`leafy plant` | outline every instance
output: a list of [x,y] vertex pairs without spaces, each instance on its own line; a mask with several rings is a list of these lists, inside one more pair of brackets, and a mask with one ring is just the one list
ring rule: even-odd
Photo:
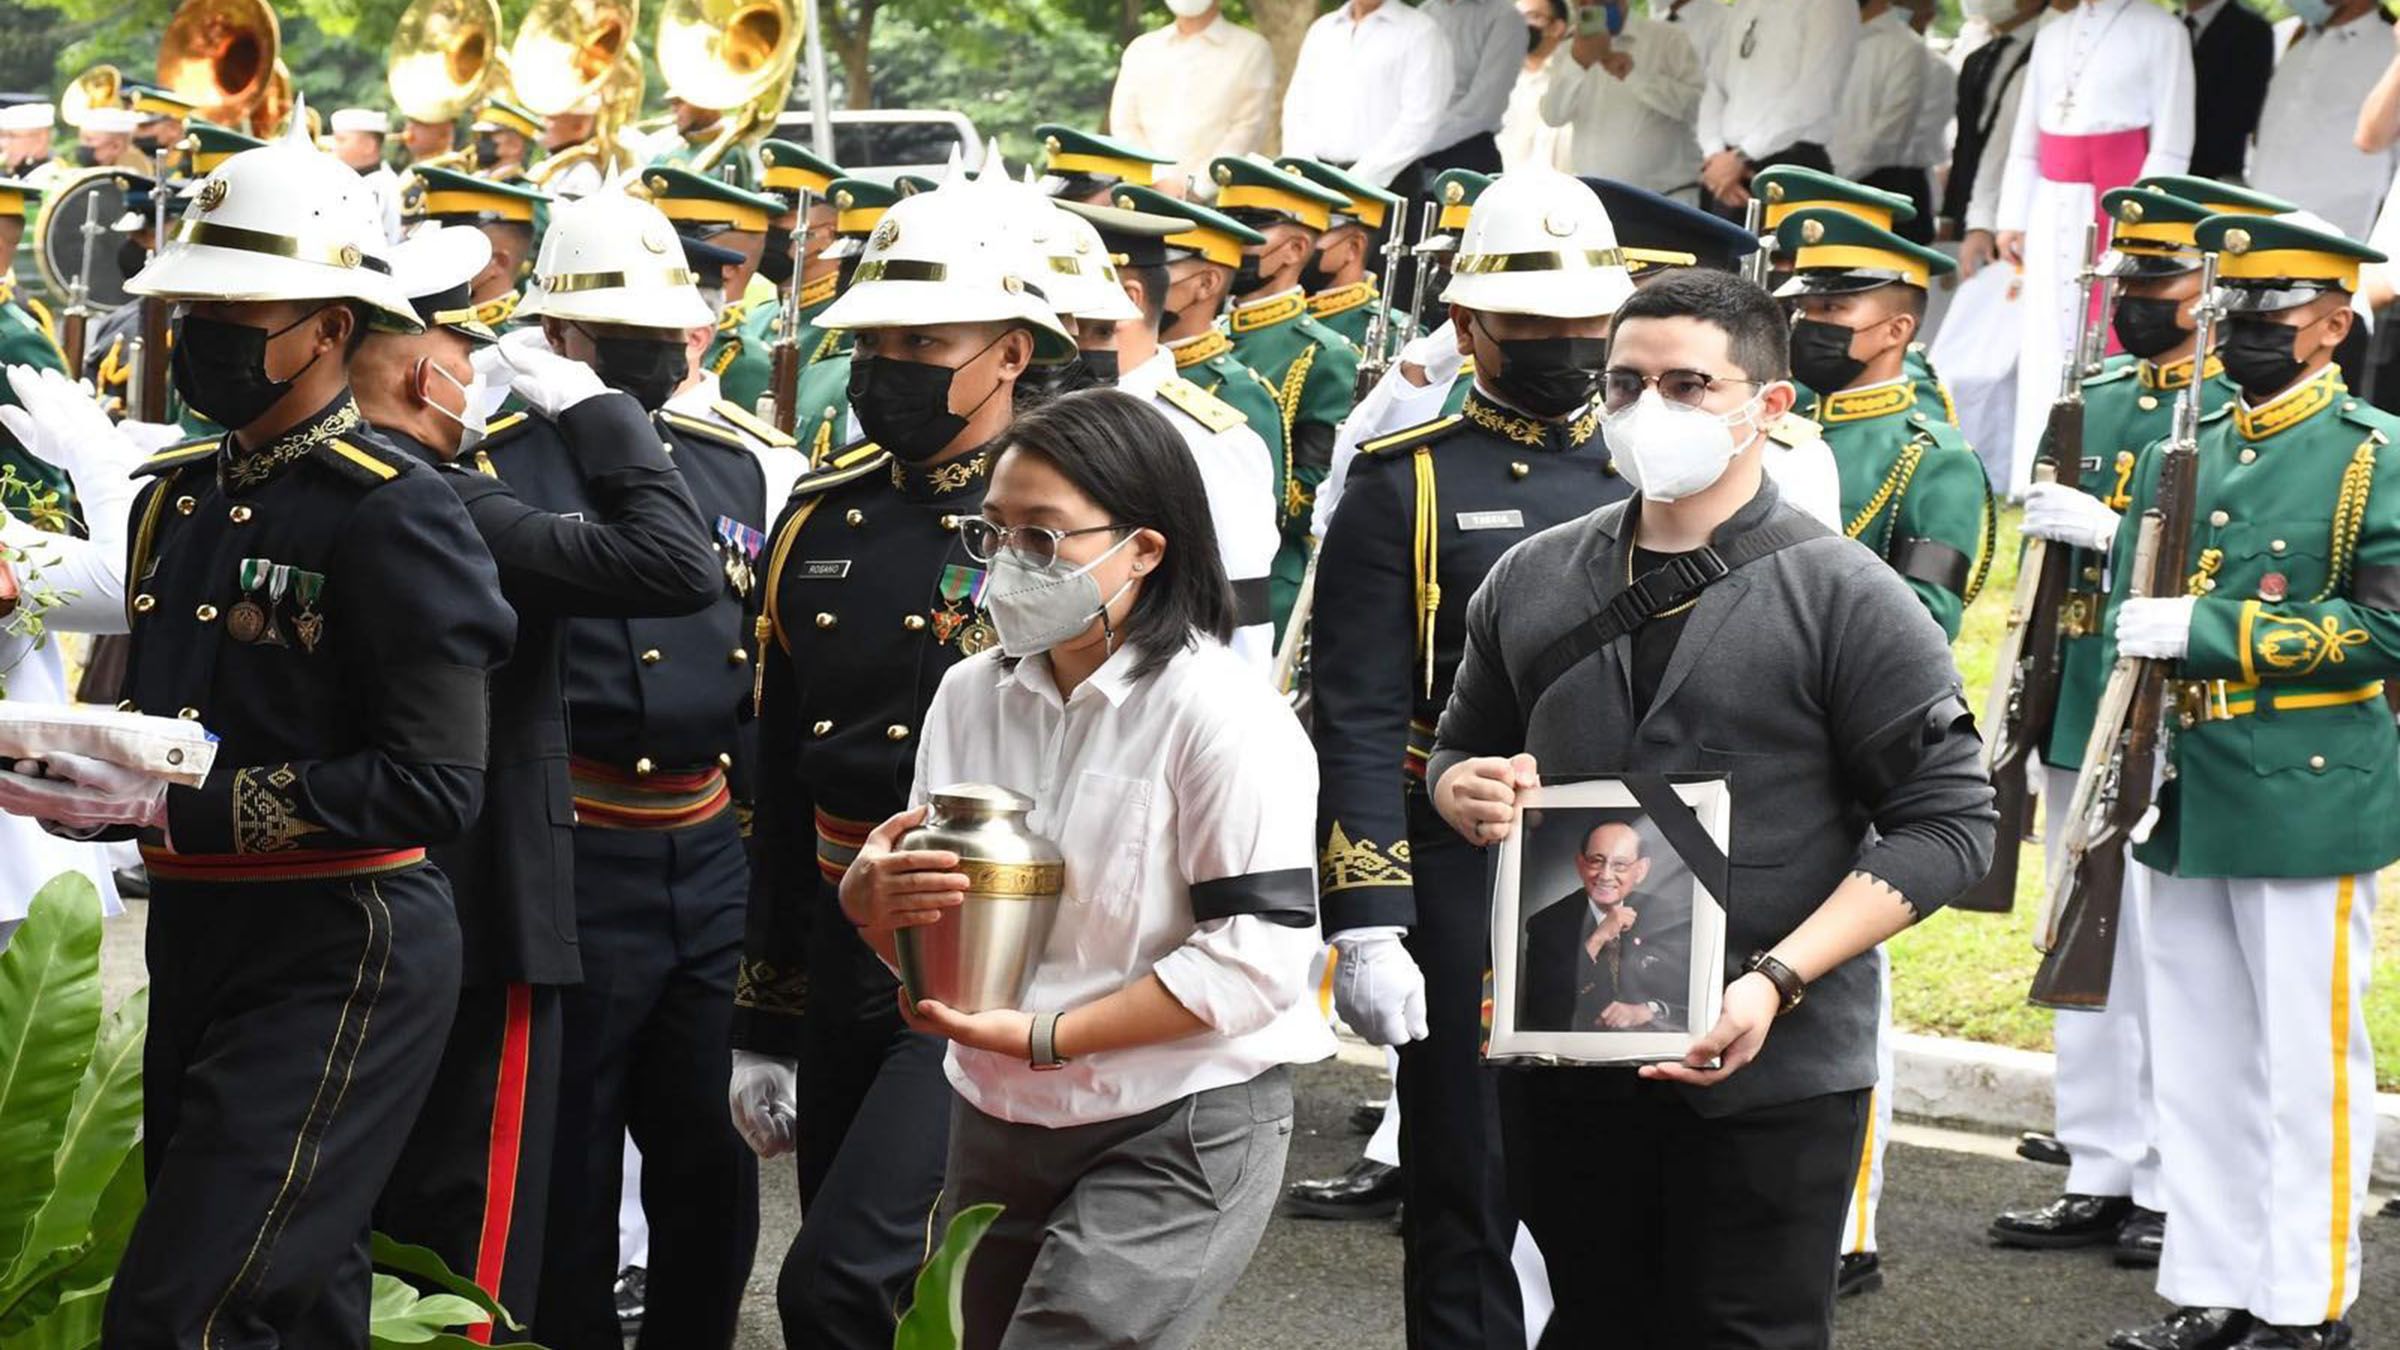
[[[369,1341],[373,1347],[428,1346],[435,1350],[462,1350],[476,1344],[465,1337],[449,1334],[446,1329],[464,1324],[496,1323],[516,1332],[524,1328],[490,1293],[449,1269],[436,1252],[376,1233],[372,1237],[371,1261],[375,1269]],[[436,1293],[422,1293],[419,1286],[430,1286]]]
[[137,992],[104,1019],[100,983],[101,907],[92,882],[71,872],[50,880],[34,897],[27,917],[0,958],[0,1350],[80,1350],[98,1343],[101,1306],[145,1195],[139,1135],[141,1118],[140,1055],[147,1021],[147,991]]
[[912,1306],[899,1322],[893,1350],[956,1350],[963,1342],[963,1283],[967,1262],[977,1245],[1004,1208],[998,1204],[981,1204],[962,1210],[949,1225],[941,1245],[917,1276]]

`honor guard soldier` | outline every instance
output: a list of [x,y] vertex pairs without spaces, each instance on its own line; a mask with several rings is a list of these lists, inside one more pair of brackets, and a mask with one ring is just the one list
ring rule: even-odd
[[2119,1334],[2109,1344],[2134,1350],[2240,1346],[2332,1350],[2355,1343],[2345,1315],[2358,1294],[2374,1115],[2373,1064],[2365,1009],[2377,872],[2400,857],[2400,749],[2382,689],[2400,670],[2400,517],[2400,464],[2390,452],[2400,421],[2346,392],[2332,355],[2352,324],[2359,265],[2385,257],[2298,213],[2212,216],[2195,227],[2199,249],[2220,254],[2218,299],[2229,312],[2220,354],[2240,397],[2200,423],[2188,583],[2182,595],[2128,599],[2136,526],[2155,500],[2159,448],[2143,452],[2115,545],[2107,655],[2174,661],[2165,774],[2153,824],[2132,855],[2149,898],[2144,951],[2166,1230],[2157,1289],[2177,1310],[2157,1324]]
[[575,921],[572,825],[554,806],[570,797],[564,655],[568,620],[576,615],[617,618],[688,613],[707,606],[724,583],[712,541],[670,456],[633,398],[607,389],[587,367],[547,352],[519,347],[501,367],[535,408],[519,438],[540,434],[580,481],[592,515],[559,515],[529,506],[497,475],[483,446],[482,400],[472,351],[497,339],[474,315],[470,285],[489,262],[489,241],[470,226],[432,226],[392,249],[393,278],[427,327],[417,335],[373,329],[352,364],[359,411],[390,441],[444,474],[497,563],[501,591],[517,618],[514,654],[490,679],[492,751],[481,814],[465,835],[430,852],[453,889],[463,937],[463,987],[438,1076],[374,1216],[380,1232],[429,1248],[523,1317],[536,1308],[559,1098],[563,996],[583,978]]
[[492,99],[477,108],[470,130],[473,136],[473,173],[478,177],[501,183],[516,183],[526,180],[531,147],[542,132],[540,117],[519,105],[502,99]]
[[[832,183],[843,175],[839,167],[804,147],[778,138],[761,141],[762,192],[777,198],[784,208],[770,223],[757,271],[777,288],[780,299],[776,322],[761,326],[761,343],[771,343],[777,332],[783,305],[796,307],[804,332],[835,296],[840,284],[839,267],[823,255],[836,236],[838,208],[832,199]],[[803,220],[800,204],[807,203]],[[800,245],[795,262],[794,243]]]
[[[706,422],[664,414],[650,418],[710,533],[721,572],[705,609],[677,617],[579,618],[567,624],[566,659],[576,898],[584,983],[565,992],[561,1104],[535,1340],[584,1347],[615,1338],[616,1215],[624,1134],[639,1146],[654,1240],[642,1337],[651,1346],[729,1345],[755,1238],[755,1167],[720,1111],[748,872],[732,785],[752,674],[751,627],[765,514],[762,466],[741,436]],[[687,334],[711,322],[667,220],[653,205],[608,190],[558,208],[520,316],[540,320],[540,331],[511,334],[502,353],[531,348],[573,359],[655,415],[688,373]],[[537,403],[534,414],[494,424],[485,446],[498,474],[534,508],[596,519],[606,511]]]
[[187,124],[199,113],[199,104],[171,90],[150,84],[130,83],[123,90],[127,105],[136,115],[137,121],[133,136],[132,149],[143,157],[145,169],[154,166],[153,155],[160,150],[173,150],[186,134]]
[[643,172],[642,182],[651,199],[681,233],[737,252],[742,259],[725,270],[725,303],[718,321],[718,334],[701,363],[718,378],[726,398],[749,412],[767,390],[771,367],[770,344],[779,301],[772,297],[754,305],[745,300],[751,277],[758,267],[772,220],[785,209],[779,197],[749,191],[677,166],[653,166]]
[[[1764,203],[1763,225],[1772,235],[1794,212],[1811,208],[1839,210],[1887,231],[1916,218],[1916,208],[1907,198],[1802,166],[1778,165],[1761,170],[1753,182],[1754,190]],[[1955,407],[1948,390],[1932,367],[1925,345],[1912,340],[1903,353],[1903,372],[1917,388],[1920,403],[1928,412],[1956,425]],[[1771,264],[1779,282],[1791,269],[1790,249],[1779,244]],[[1818,391],[1804,389],[1801,403],[1804,407]]]
[[1183,220],[1079,203],[1054,205],[1039,197],[1033,199],[1058,222],[1047,241],[1049,297],[1059,315],[1072,321],[1086,378],[1152,403],[1183,438],[1206,485],[1220,559],[1235,596],[1235,631],[1229,645],[1265,676],[1274,664],[1274,642],[1268,614],[1268,578],[1279,544],[1273,494],[1273,462],[1238,410],[1175,375],[1173,357],[1157,344],[1154,311],[1145,303],[1163,289],[1164,236],[1182,230]]
[[[0,365],[26,365],[70,375],[63,353],[35,317],[20,303],[0,303]],[[21,180],[0,179],[0,272],[11,267],[31,214],[38,208],[39,194]],[[9,434],[0,430],[0,472],[7,472],[42,492],[64,492],[67,486],[64,472],[33,457]],[[15,395],[0,381],[0,405],[15,405]]]
[[1487,959],[1483,858],[1432,813],[1422,770],[1464,641],[1466,601],[1501,554],[1518,541],[1628,495],[1598,436],[1597,390],[1609,317],[1633,289],[1606,213],[1586,186],[1538,167],[1496,179],[1465,228],[1456,275],[1443,293],[1461,340],[1477,357],[1476,384],[1460,414],[1362,446],[1321,551],[1311,636],[1320,776],[1321,920],[1336,949],[1333,1000],[1344,1021],[1373,1043],[1399,1046],[1405,1292],[1410,1344],[1423,1347],[1518,1345],[1524,1337],[1511,1252],[1516,1225],[1505,1199],[1492,1079],[1480,1064],[1480,1010]]
[[1108,205],[1117,189],[1124,187],[1157,187],[1159,166],[1172,165],[1173,158],[1098,134],[1054,123],[1035,125],[1033,133],[1042,143],[1045,154],[1043,174],[1037,182],[1044,193],[1063,201]]
[[1232,286],[1235,304],[1227,319],[1235,358],[1273,386],[1281,408],[1286,455],[1281,485],[1281,527],[1285,539],[1275,568],[1272,603],[1278,634],[1288,618],[1307,565],[1312,498],[1329,470],[1335,434],[1355,400],[1359,352],[1351,343],[1310,317],[1301,279],[1319,241],[1348,199],[1255,158],[1221,157],[1211,164],[1219,210],[1263,235],[1265,243],[1246,248]]
[[229,128],[206,122],[193,122],[188,137],[191,143],[188,151],[189,171],[195,178],[212,173],[235,155],[266,144],[261,140]]
[[[809,468],[794,439],[752,411],[723,397],[719,376],[700,361],[701,352],[716,333],[715,327],[696,328],[687,340],[688,374],[663,409],[663,417],[695,419],[738,437],[761,461],[766,502],[777,503],[787,497],[793,484]],[[722,308],[727,275],[743,264],[743,254],[686,236],[680,237],[687,268],[694,273],[694,284],[712,310]],[[746,802],[747,791],[738,794]]]
[[185,400],[231,432],[160,452],[143,464],[125,580],[132,640],[123,709],[202,722],[218,748],[205,782],[185,788],[65,755],[48,761],[61,801],[8,804],[70,827],[140,833],[152,891],[146,948],[154,1022],[142,1063],[146,1200],[106,1297],[103,1346],[363,1345],[369,1318],[369,1215],[433,1080],[459,993],[460,934],[449,885],[425,850],[464,831],[481,807],[487,752],[487,675],[508,656],[514,629],[489,556],[455,495],[435,473],[371,431],[349,393],[349,354],[369,321],[414,329],[420,321],[388,276],[358,177],[298,135],[233,159],[202,182],[176,233],[127,289],[178,304],[175,380]]
[[[87,334],[82,372],[111,414],[126,416],[133,372],[133,342],[140,334],[141,305],[125,303],[98,317]],[[153,215],[157,184],[152,178],[128,174],[121,180],[123,211],[109,226],[121,276],[129,278],[138,272],[155,248],[157,218]]]
[[[812,319],[803,326],[797,338],[802,365],[795,393],[794,433],[802,441],[811,468],[821,468],[836,448],[856,438],[849,414],[848,389],[852,344],[850,330],[823,328]],[[833,269],[835,295],[849,288],[874,229],[901,194],[890,186],[864,179],[838,178],[829,185],[835,208],[835,236],[822,253],[820,261]]]
[[[1274,161],[1277,168],[1343,197],[1347,204],[1333,209],[1332,220],[1303,269],[1300,283],[1308,295],[1309,316],[1363,350],[1377,304],[1383,302],[1375,267],[1378,261],[1377,242],[1388,228],[1406,230],[1397,213],[1405,204],[1400,197],[1315,160],[1289,156]],[[1387,309],[1390,324],[1405,325],[1405,318]]]
[[[2101,267],[2117,283],[2112,328],[2123,350],[2083,383],[2083,453],[2075,486],[2036,482],[2028,489],[2024,532],[2070,549],[2069,590],[2060,622],[2056,702],[2049,741],[2042,749],[2045,854],[2064,841],[2075,783],[2108,674],[2102,627],[2111,549],[2142,448],[2169,435],[2176,405],[2196,375],[2206,381],[2203,409],[2213,413],[2237,392],[2213,352],[2200,361],[2192,313],[2200,294],[2197,222],[2231,205],[2212,207],[2145,187],[2111,189],[2101,200],[2112,220],[2111,245]],[[2159,1188],[2142,941],[2147,906],[2130,892],[2120,902],[2110,999],[2101,1011],[2063,1013],[2054,1019],[2056,1137],[2070,1168],[2061,1196],[2037,1208],[2003,1212],[1989,1234],[2000,1245],[2038,1249],[2112,1244],[2119,1264],[2153,1266],[2158,1260],[2165,1220]],[[2208,181],[2209,197],[2255,199],[2255,215],[2289,208],[2257,194]],[[2056,453],[2045,439],[2042,457]]]
[[[1906,355],[1925,311],[1932,277],[1953,271],[1952,260],[1839,208],[1814,207],[1792,211],[1778,226],[1778,254],[1794,261],[1791,276],[1775,293],[1794,309],[1791,356],[1793,375],[1816,395],[1809,412],[1838,463],[1841,528],[1896,568],[1953,642],[1967,606],[1981,590],[1995,540],[1997,514],[1983,466],[1941,410],[1921,404],[1921,385],[1906,373]],[[1892,1108],[1889,963],[1878,948],[1883,984],[1878,1027],[1878,1077],[1850,1215],[1844,1222],[1837,1293],[1847,1295],[1878,1289],[1883,1280],[1876,1232]]]
[[538,219],[549,200],[543,193],[518,183],[498,182],[445,168],[427,167],[413,170],[404,212],[410,219],[448,226],[473,226],[483,233],[491,245],[489,261],[471,283],[471,302],[477,321],[501,333],[511,327],[521,298],[520,282],[530,271],[539,239]]
[[[688,167],[726,131],[723,111],[687,101],[670,88],[665,98],[674,124],[652,141],[651,165]],[[745,190],[752,190],[760,178],[755,156],[746,144],[736,140],[707,174]]]
[[963,177],[894,205],[874,231],[853,284],[821,318],[856,335],[849,399],[870,441],[847,448],[799,484],[776,526],[766,567],[761,776],[750,936],[736,999],[734,1116],[762,1156],[796,1150],[801,1202],[810,1216],[784,1259],[777,1300],[782,1324],[825,1346],[886,1348],[920,1261],[943,1174],[952,1094],[942,1071],[945,1042],[902,1022],[893,977],[842,916],[836,883],[870,829],[908,806],[919,724],[946,670],[997,641],[981,603],[986,574],[960,546],[959,522],[976,514],[1012,413],[1012,386],[1032,363],[1069,360],[1073,343],[1035,288],[1044,264],[994,221],[975,183]]
[[1271,452],[1276,471],[1279,520],[1282,483],[1288,475],[1283,409],[1276,387],[1233,356],[1233,342],[1215,323],[1248,245],[1264,242],[1265,236],[1204,205],[1166,196],[1150,187],[1120,188],[1113,200],[1116,208],[1182,219],[1186,228],[1166,237],[1168,288],[1160,303],[1160,339],[1173,355],[1178,375],[1238,410]]

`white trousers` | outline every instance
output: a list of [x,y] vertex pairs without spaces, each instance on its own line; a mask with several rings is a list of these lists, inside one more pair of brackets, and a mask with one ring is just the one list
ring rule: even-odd
[[2240,1308],[2271,1324],[2307,1326],[2340,1317],[2356,1298],[2375,1128],[2375,1077],[2363,1006],[2372,958],[2373,876],[2297,879],[2184,878],[2151,873],[2147,951],[2162,1193],[2170,1216],[2157,1289],[2174,1304]]
[[1877,1027],[1877,1079],[1871,1095],[1870,1115],[1844,1225],[1841,1254],[1871,1253],[1877,1251],[1876,1224],[1885,1177],[1885,1160],[1893,1118],[1894,1082],[1894,1038],[1891,970],[1887,948],[1879,945],[1871,954],[1879,973],[1880,994]]
[[[2122,896],[2108,1003],[2102,1011],[2059,1011],[2055,1016],[2055,1131],[2071,1160],[2065,1191],[2081,1195],[2128,1196],[2146,1209],[2165,1209],[2159,1190],[2159,1162],[2143,936],[2147,923],[2148,871],[2129,864]],[[2076,774],[2044,766],[2044,858],[2063,843]]]

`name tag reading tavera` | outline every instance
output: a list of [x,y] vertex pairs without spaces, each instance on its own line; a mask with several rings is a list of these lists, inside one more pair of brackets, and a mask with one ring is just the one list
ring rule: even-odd
[[836,560],[803,560],[800,574],[803,579],[845,579],[851,567],[851,559]]
[[1461,512],[1457,514],[1457,528],[1463,532],[1493,530],[1521,530],[1524,526],[1522,511],[1511,509],[1473,512]]

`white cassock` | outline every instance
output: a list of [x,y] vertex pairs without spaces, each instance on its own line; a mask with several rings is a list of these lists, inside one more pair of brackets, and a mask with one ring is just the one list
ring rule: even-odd
[[[2003,485],[2011,496],[2022,496],[2062,363],[2081,322],[2076,283],[2087,226],[2097,218],[2093,175],[2113,179],[2102,187],[2130,184],[2136,177],[2181,173],[2188,167],[2195,117],[2194,75],[2190,39],[2177,17],[2143,0],[2083,0],[2076,9],[2043,26],[2036,37],[2011,139],[1996,224],[2025,234],[2014,440]],[[2146,147],[2116,171],[2070,178],[2045,172],[2045,157],[2056,167],[2079,158],[2078,148],[2102,144],[2087,138],[2146,131]]]
[[[1267,609],[1266,586],[1278,548],[1276,468],[1263,441],[1232,409],[1177,375],[1173,354],[1162,346],[1146,362],[1122,372],[1116,386],[1124,393],[1150,401],[1182,435],[1198,467],[1206,490],[1224,569],[1245,609],[1254,607],[1259,621],[1238,626],[1230,646],[1264,676],[1274,663],[1274,633]],[[1209,416],[1191,409],[1214,403],[1232,418],[1212,426]]]

